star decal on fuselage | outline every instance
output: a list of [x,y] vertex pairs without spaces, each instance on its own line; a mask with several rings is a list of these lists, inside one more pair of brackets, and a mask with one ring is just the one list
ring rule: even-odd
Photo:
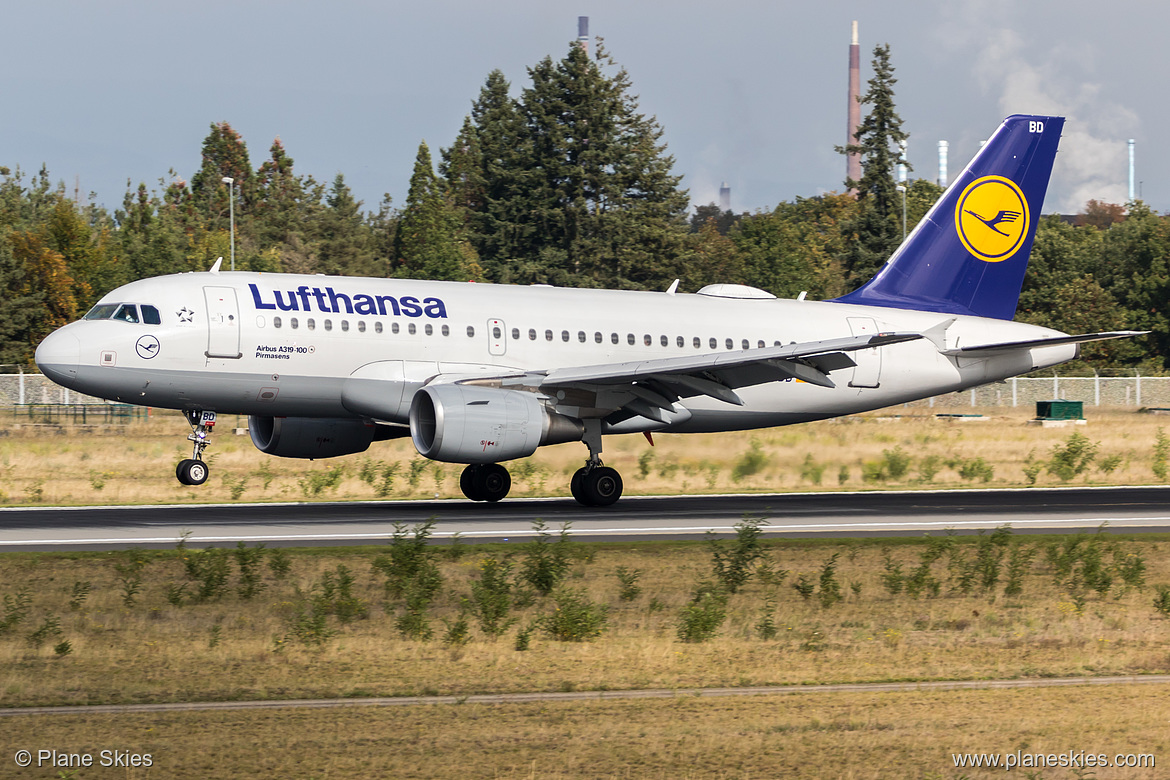
[[189,323],[193,321],[194,312],[185,306],[180,310],[176,314],[179,319],[179,322],[184,323]]

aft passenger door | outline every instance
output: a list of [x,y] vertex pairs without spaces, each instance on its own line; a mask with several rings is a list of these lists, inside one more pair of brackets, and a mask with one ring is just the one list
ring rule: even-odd
[[238,306],[235,289],[230,287],[205,287],[204,292],[207,309],[208,337],[207,357],[237,359],[243,356],[240,350],[240,334]]
[[[855,351],[850,353],[856,364],[849,386],[863,388],[879,388],[882,356],[879,348],[869,348]],[[848,322],[852,336],[871,336],[879,333],[874,319],[866,317],[848,317]]]

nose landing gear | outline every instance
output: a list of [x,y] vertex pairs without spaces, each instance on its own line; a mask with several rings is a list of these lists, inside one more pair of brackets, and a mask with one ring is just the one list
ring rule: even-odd
[[186,438],[193,443],[192,458],[180,461],[176,467],[176,477],[179,482],[185,485],[195,486],[205,484],[210,474],[208,465],[203,459],[203,452],[210,443],[207,439],[216,422],[216,413],[212,411],[193,410],[185,413],[189,423],[192,427],[192,433]]

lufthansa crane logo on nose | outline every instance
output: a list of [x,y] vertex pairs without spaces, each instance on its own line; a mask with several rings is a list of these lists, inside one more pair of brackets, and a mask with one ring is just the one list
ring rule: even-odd
[[151,335],[144,335],[138,339],[135,346],[138,355],[144,359],[150,359],[155,357],[159,352],[161,345],[157,338]]
[[1021,189],[1009,179],[999,176],[985,176],[971,183],[963,192],[958,201],[955,214],[956,231],[963,244],[973,255],[987,262],[1001,262],[1013,256],[1024,242],[1030,223],[1030,214],[1027,201]]

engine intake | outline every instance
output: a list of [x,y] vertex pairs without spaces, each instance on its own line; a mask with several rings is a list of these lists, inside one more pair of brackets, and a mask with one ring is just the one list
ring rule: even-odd
[[457,463],[493,463],[532,455],[539,446],[580,440],[585,429],[579,420],[554,413],[545,407],[533,393],[468,385],[448,384],[422,387],[413,397],[409,417],[412,440],[418,452],[429,459]]

